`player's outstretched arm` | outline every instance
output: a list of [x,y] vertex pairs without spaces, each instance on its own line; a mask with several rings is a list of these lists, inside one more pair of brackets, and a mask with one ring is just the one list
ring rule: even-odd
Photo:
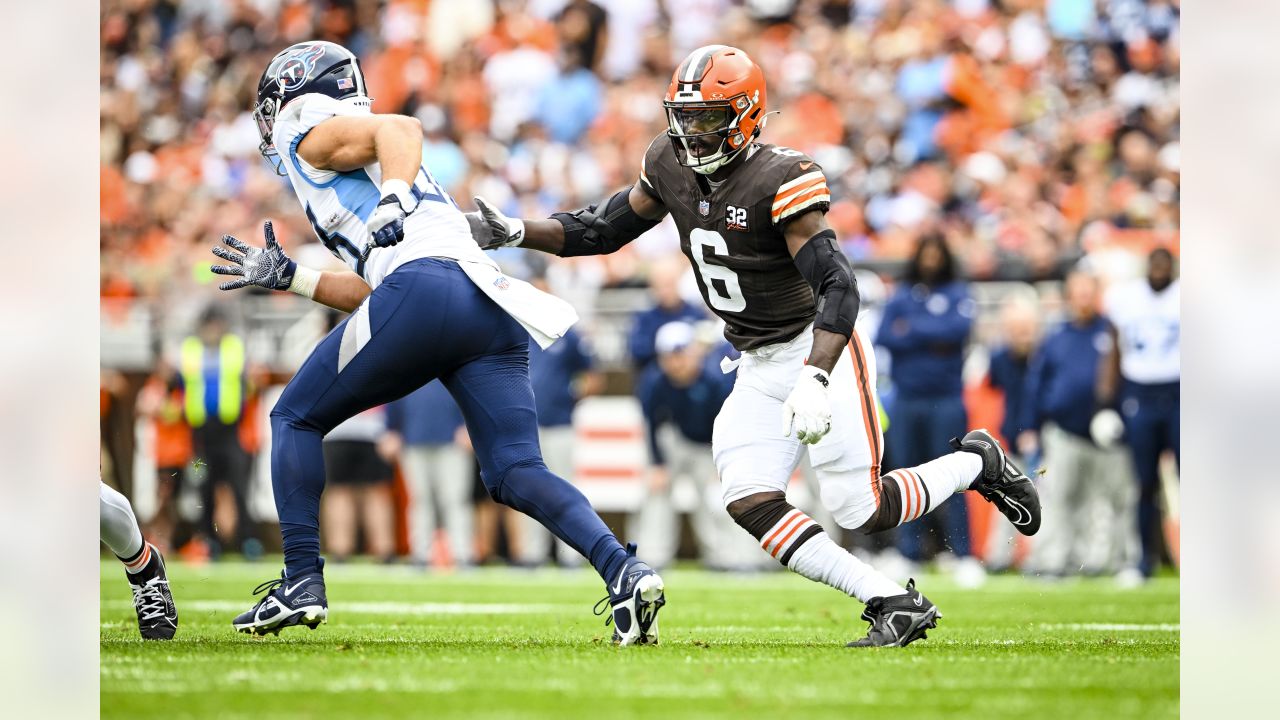
[[636,184],[615,194],[602,203],[569,213],[556,213],[548,219],[516,219],[505,216],[482,197],[474,198],[479,211],[466,214],[475,240],[482,249],[519,246],[564,257],[613,253],[658,223],[667,213],[666,207]]
[[367,223],[375,247],[390,247],[403,239],[405,218],[416,208],[417,200],[411,189],[422,163],[423,134],[421,124],[416,118],[400,115],[382,114],[361,116],[337,116],[323,121],[310,130],[298,146],[298,154],[309,164],[317,169],[344,172],[356,170],[377,162],[382,176],[381,199]]
[[265,248],[252,247],[228,234],[221,239],[227,247],[217,246],[212,248],[213,254],[233,264],[212,266],[211,270],[216,274],[240,277],[220,284],[219,288],[225,291],[251,286],[272,290],[293,292],[330,307],[346,312],[354,311],[371,291],[367,283],[354,272],[339,272],[319,271],[299,265],[285,254],[275,237],[271,221],[264,222]]

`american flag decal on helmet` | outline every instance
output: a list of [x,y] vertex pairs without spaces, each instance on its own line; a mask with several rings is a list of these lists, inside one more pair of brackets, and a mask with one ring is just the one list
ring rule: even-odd
[[354,82],[352,78],[338,78],[336,84],[338,89],[342,90],[346,90],[354,88]]

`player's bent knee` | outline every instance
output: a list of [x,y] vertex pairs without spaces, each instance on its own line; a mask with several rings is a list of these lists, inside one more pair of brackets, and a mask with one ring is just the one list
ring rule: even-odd
[[874,512],[863,524],[855,528],[856,532],[866,535],[885,531],[899,526],[902,515],[902,503],[901,490],[896,479],[891,476],[883,476],[880,482],[880,490],[878,502]]
[[860,528],[876,510],[876,503],[873,490],[867,482],[865,474],[848,472],[821,472],[819,476],[820,482],[820,498],[823,505],[838,525],[846,529],[854,530]]
[[530,459],[511,464],[490,475],[482,472],[482,479],[489,496],[494,502],[523,511],[526,498],[532,495],[538,484],[545,482],[546,476],[549,472],[544,462],[538,459]]

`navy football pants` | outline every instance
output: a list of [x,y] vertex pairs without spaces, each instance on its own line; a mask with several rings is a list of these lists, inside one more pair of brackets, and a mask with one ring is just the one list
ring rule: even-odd
[[1121,406],[1126,428],[1126,436],[1133,459],[1135,472],[1139,485],[1138,524],[1142,547],[1140,569],[1146,577],[1152,575],[1160,559],[1161,550],[1164,546],[1160,496],[1159,457],[1166,450],[1171,450],[1180,464],[1180,382],[1159,384],[1142,384],[1126,382],[1122,390]]
[[478,289],[455,262],[437,259],[412,260],[391,273],[354,313],[333,330],[316,348],[285,389],[271,413],[273,487],[284,543],[286,574],[291,577],[317,569],[319,556],[319,506],[325,480],[321,438],[341,422],[364,410],[397,399],[439,377],[461,409],[481,468],[482,478],[491,498],[533,517],[585,557],[607,581],[625,562],[625,551],[577,488],[548,471],[541,457],[535,408],[528,370],[528,335],[522,326]]

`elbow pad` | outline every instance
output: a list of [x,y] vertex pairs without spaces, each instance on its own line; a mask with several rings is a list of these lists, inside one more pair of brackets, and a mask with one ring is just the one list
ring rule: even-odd
[[795,254],[794,261],[800,273],[809,283],[814,293],[817,311],[814,327],[846,336],[851,337],[860,306],[860,299],[850,263],[835,243],[836,236],[833,230],[827,229],[816,234]]
[[614,194],[602,203],[572,212],[555,212],[551,217],[564,226],[564,245],[559,255],[563,257],[608,254],[616,251],[658,224],[659,220],[648,220],[634,212],[628,198],[632,185]]

